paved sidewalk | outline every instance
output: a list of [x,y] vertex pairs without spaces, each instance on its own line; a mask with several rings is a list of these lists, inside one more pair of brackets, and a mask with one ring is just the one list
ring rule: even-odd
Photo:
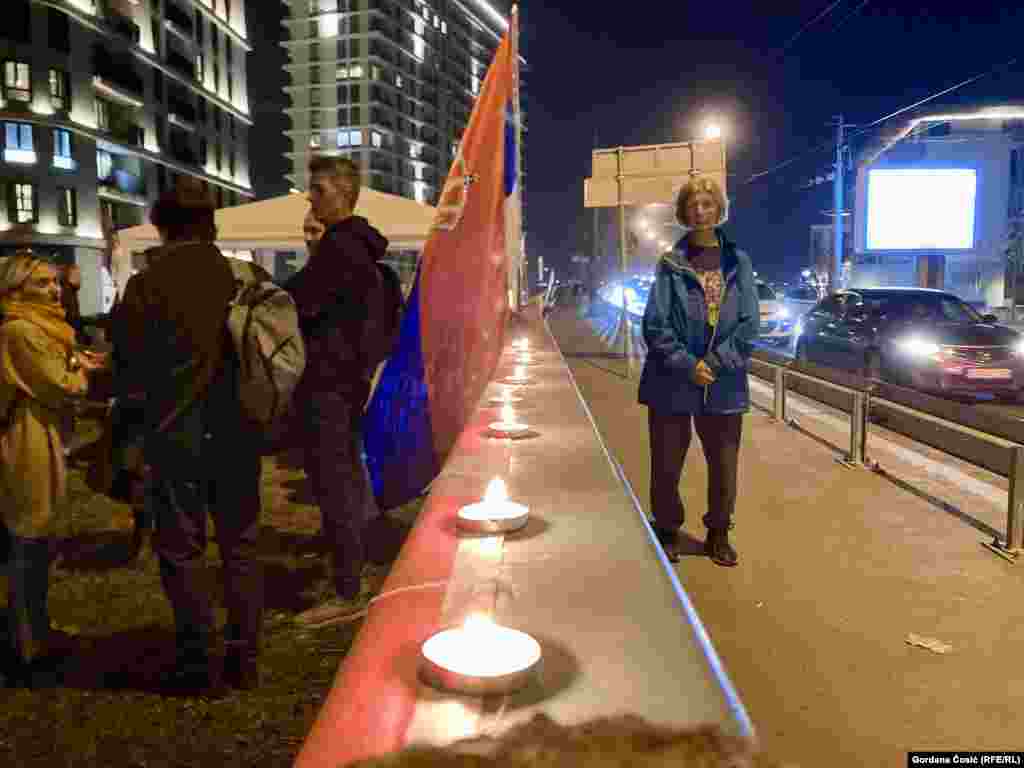
[[[769,419],[757,409],[746,419],[735,536],[741,564],[735,569],[718,568],[701,555],[683,558],[678,571],[767,749],[804,767],[906,766],[906,751],[922,749],[1024,749],[1024,676],[1020,673],[1024,642],[1024,564],[1008,564],[979,545],[984,536],[958,518],[869,471],[843,468],[826,445]],[[622,464],[641,502],[648,508],[648,445],[645,409],[636,403],[636,381],[622,377],[623,361],[609,358],[607,346],[573,310],[559,310],[548,319],[610,450]],[[688,532],[701,539],[707,471],[696,440],[683,479]],[[953,651],[943,655],[906,643],[910,633],[951,643]],[[768,403],[764,387],[755,388],[755,399]]]

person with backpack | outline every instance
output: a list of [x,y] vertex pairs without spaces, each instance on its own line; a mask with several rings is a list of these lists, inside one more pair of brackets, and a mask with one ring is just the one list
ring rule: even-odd
[[[261,460],[257,426],[247,416],[238,397],[241,366],[227,318],[239,293],[233,268],[214,244],[216,233],[213,204],[205,187],[186,178],[159,199],[149,215],[163,242],[146,270],[129,279],[111,325],[117,393],[145,392],[143,458],[152,470],[147,496],[157,523],[152,547],[158,556],[162,583],[176,618],[176,653],[174,666],[165,677],[167,693],[214,696],[224,693],[223,683],[245,690],[257,686],[263,612],[263,577],[257,551],[260,511]],[[216,622],[207,587],[204,560],[208,514],[213,518],[223,569],[227,616],[223,678],[210,662]]]
[[[401,291],[396,299],[379,264],[387,249],[387,239],[363,218],[353,215],[361,187],[360,169],[347,158],[316,156],[311,160],[309,194],[313,215],[327,228],[307,264],[283,285],[295,299],[309,360],[295,397],[305,468],[321,511],[322,528],[333,555],[332,575],[337,598],[343,603],[355,600],[361,595],[361,575],[367,559],[385,561],[394,555],[396,531],[392,522],[378,510],[363,455],[362,419],[376,368],[388,354],[396,336],[401,307]],[[322,609],[327,612],[346,607],[333,600]]]

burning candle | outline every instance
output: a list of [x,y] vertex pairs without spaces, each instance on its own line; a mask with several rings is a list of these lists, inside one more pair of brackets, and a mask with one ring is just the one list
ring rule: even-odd
[[501,478],[495,477],[488,485],[482,501],[462,507],[457,514],[457,526],[461,529],[474,532],[493,533],[501,533],[519,530],[528,523],[529,510],[527,506],[510,501],[505,484]]
[[514,348],[524,352],[528,350],[529,346],[529,342],[527,338],[524,337],[513,343]]
[[441,631],[428,638],[421,647],[422,673],[427,682],[441,689],[470,694],[509,693],[526,685],[543,654],[540,645],[530,634],[496,624],[490,617],[479,614],[470,614],[462,626]]
[[493,432],[501,436],[505,436],[522,434],[528,430],[528,425],[515,421],[515,415],[510,405],[506,403],[501,407],[501,421],[493,422],[489,425],[489,429]]

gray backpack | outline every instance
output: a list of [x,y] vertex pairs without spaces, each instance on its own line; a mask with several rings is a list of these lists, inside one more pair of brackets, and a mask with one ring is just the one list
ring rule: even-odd
[[255,273],[253,265],[229,257],[229,262],[240,288],[229,306],[227,325],[239,362],[238,393],[243,412],[254,425],[261,428],[266,439],[273,440],[283,430],[286,414],[290,410],[292,396],[306,366],[305,348],[300,331],[296,305],[290,294],[269,280],[269,275],[260,269],[262,275]]

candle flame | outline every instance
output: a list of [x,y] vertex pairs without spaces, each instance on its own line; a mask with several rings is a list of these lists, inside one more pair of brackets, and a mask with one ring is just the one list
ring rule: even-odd
[[503,480],[499,477],[495,477],[489,483],[485,492],[484,501],[492,503],[497,502],[503,502],[508,500],[508,495],[506,486]]
[[529,345],[529,341],[525,338],[521,338],[519,341],[519,348],[523,350],[528,349]]
[[526,377],[524,371],[524,366],[518,365],[515,368],[515,373],[514,378],[519,379]]
[[510,405],[506,404],[501,407],[501,421],[506,424],[514,423],[515,419],[514,414]]
[[475,633],[485,632],[495,626],[495,624],[491,617],[483,613],[475,612],[467,615],[463,627],[466,632]]

